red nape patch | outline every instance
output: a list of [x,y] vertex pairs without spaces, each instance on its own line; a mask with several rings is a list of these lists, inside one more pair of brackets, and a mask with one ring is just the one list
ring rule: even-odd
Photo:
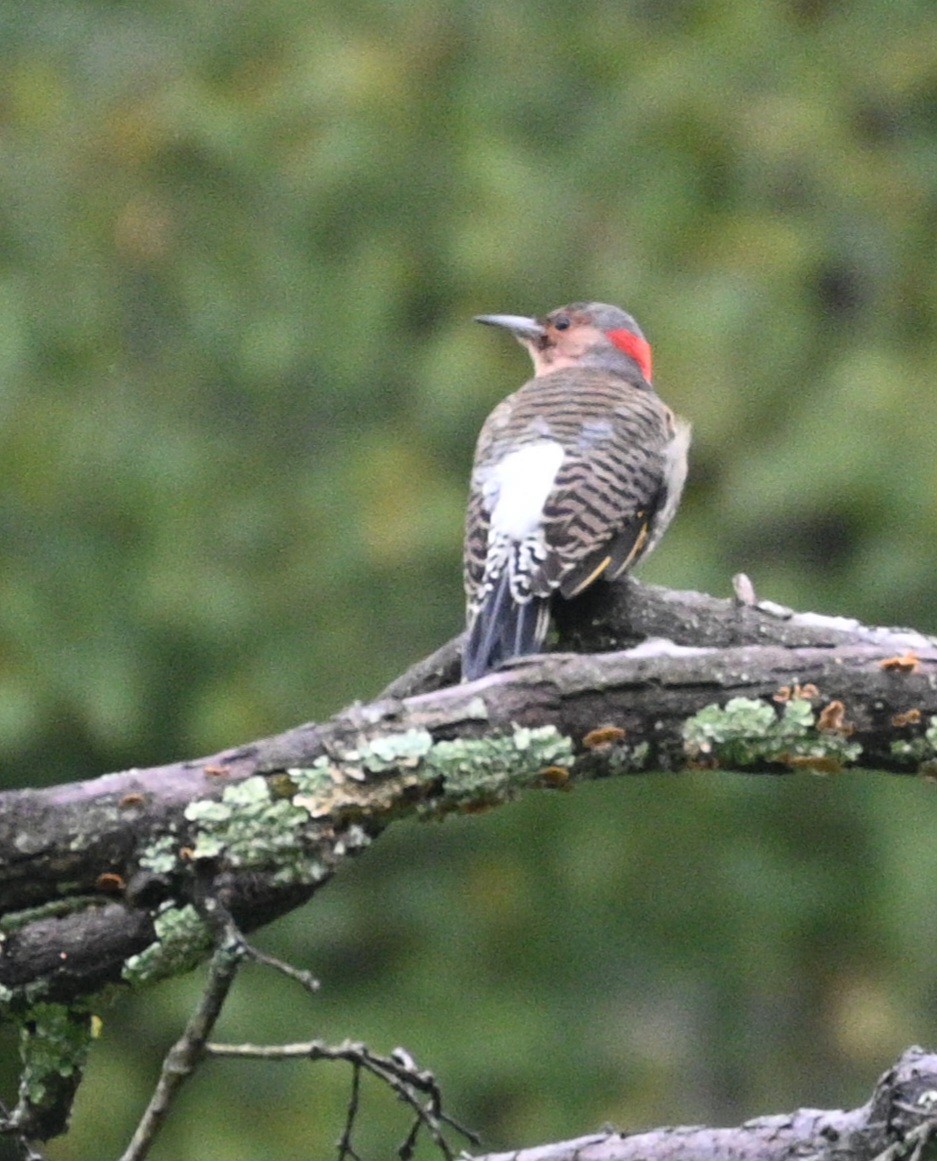
[[606,331],[607,336],[613,344],[636,361],[641,370],[644,377],[650,384],[652,380],[652,353],[650,345],[645,339],[624,328]]

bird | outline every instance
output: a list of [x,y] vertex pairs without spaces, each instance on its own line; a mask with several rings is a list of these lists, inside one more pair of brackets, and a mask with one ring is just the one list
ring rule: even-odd
[[473,681],[514,658],[541,652],[549,629],[551,600],[574,598],[597,580],[615,581],[653,549],[676,513],[685,481],[691,430],[659,397],[653,385],[651,347],[635,319],[620,307],[598,302],[574,302],[536,318],[507,314],[479,314],[474,321],[506,330],[527,349],[533,361],[534,375],[495,407],[482,427],[475,450],[465,524],[464,565],[467,628],[462,653],[462,680]]

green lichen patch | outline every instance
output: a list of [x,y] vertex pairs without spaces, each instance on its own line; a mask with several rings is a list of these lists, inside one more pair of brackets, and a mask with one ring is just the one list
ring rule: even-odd
[[[220,799],[204,799],[189,804],[184,815],[192,825],[187,855],[191,859],[222,859],[228,867],[267,872],[280,884],[318,883],[328,877],[330,870],[308,833],[310,813],[301,800],[302,772],[292,771],[267,777],[257,775],[226,787]],[[321,785],[332,785],[327,771],[314,770],[312,780]]]
[[172,873],[177,868],[179,843],[175,835],[168,833],[157,836],[143,851],[139,861],[140,867],[159,875]]
[[510,734],[437,742],[424,760],[424,767],[434,778],[442,780],[443,792],[434,809],[449,809],[512,797],[525,787],[534,785],[540,772],[550,766],[569,767],[574,761],[573,743],[552,725],[534,728],[514,727]]
[[202,962],[212,945],[212,935],[207,925],[191,904],[180,907],[167,906],[153,919],[157,939],[141,952],[128,958],[123,965],[122,978],[131,985],[149,984],[157,980],[177,975],[192,969]]
[[361,765],[370,772],[377,773],[394,768],[415,768],[433,747],[433,738],[426,729],[411,729],[397,734],[389,734],[375,739],[361,750]]
[[[346,781],[342,769],[325,756],[316,759],[309,767],[290,768],[287,773],[297,792],[292,801],[309,809],[308,800],[327,794],[337,786]],[[360,772],[355,780],[361,781]]]
[[760,700],[740,697],[731,699],[723,705],[709,705],[686,721],[683,728],[684,751],[690,760],[711,762],[723,768],[744,768],[769,763],[829,772],[856,760],[861,753],[860,743],[850,741],[844,732],[817,729],[815,712],[806,698],[793,698],[783,704],[780,714],[771,704]]
[[411,729],[400,732],[381,735],[370,740],[363,740],[355,749],[346,749],[337,760],[323,755],[309,766],[288,771],[288,775],[306,797],[322,795],[353,782],[361,783],[367,781],[369,775],[416,769],[433,747],[433,737],[426,729]]
[[572,742],[551,726],[532,728],[515,726],[510,733],[481,738],[434,741],[428,731],[415,729],[377,739],[343,755],[340,763],[323,756],[307,768],[288,771],[300,791],[292,801],[318,819],[378,818],[415,807],[419,813],[444,812],[464,805],[506,798],[535,783],[538,774],[547,767],[572,765],[574,757]]
[[339,819],[385,815],[398,805],[420,795],[428,780],[422,761],[434,746],[432,736],[424,729],[412,729],[378,737],[344,753],[339,761],[320,756],[310,767],[290,770],[289,775],[298,792],[293,796],[293,804],[307,811],[309,817]]
[[621,743],[609,748],[607,752],[602,754],[602,760],[612,774],[636,773],[647,770],[651,754],[651,746],[646,740],[633,745]]
[[194,824],[190,858],[216,858],[222,855],[231,866],[260,868],[276,866],[280,861],[280,855],[296,847],[295,830],[308,820],[308,814],[294,804],[292,800],[274,794],[264,777],[257,775],[226,788],[221,799],[205,799],[191,803],[185,810],[185,819]]
[[[297,770],[290,772],[302,790],[294,796],[293,804],[307,811],[306,818],[321,819],[330,818],[333,822],[368,817],[387,816],[402,804],[423,796],[428,785],[425,772],[409,771],[383,779],[379,782],[365,783],[355,776],[345,777],[334,766],[335,776],[323,780],[317,777],[318,771]],[[311,784],[312,790],[305,790]]]
[[[416,811],[457,809],[464,805],[509,797],[532,783],[545,767],[572,765],[573,744],[551,725],[534,729],[515,726],[510,733],[492,737],[435,742],[428,730],[412,729],[360,741],[337,757],[321,756],[307,767],[291,769],[271,779],[258,775],[226,788],[221,797],[191,802],[184,814],[193,829],[188,843],[190,859],[223,859],[228,866],[272,872],[278,882],[316,882],[329,876],[336,856],[365,844],[372,832],[396,815]],[[169,849],[160,847],[150,857],[156,861]],[[325,849],[316,841],[319,835],[329,838]],[[328,828],[327,833],[310,826],[312,821]]]
[[917,765],[919,773],[931,778],[937,769],[937,716],[931,716],[927,728],[923,734],[906,739],[897,739],[890,743],[890,755],[902,764]]
[[932,745],[927,741],[925,736],[919,736],[908,739],[893,740],[890,744],[889,749],[892,757],[903,764],[912,765],[923,763],[934,758],[934,751]]
[[92,1035],[91,1017],[86,1010],[55,1003],[41,1002],[33,1004],[20,1019],[20,1053],[23,1065],[20,1078],[19,1103],[15,1115],[26,1122],[44,1126],[58,1132],[64,1129],[72,1099],[86,1061]]

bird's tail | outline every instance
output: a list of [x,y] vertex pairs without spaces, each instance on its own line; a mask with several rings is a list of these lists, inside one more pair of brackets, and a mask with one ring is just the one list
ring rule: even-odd
[[469,626],[463,650],[462,670],[463,680],[475,680],[511,658],[540,652],[549,626],[549,597],[528,596],[519,601],[512,590],[510,562],[506,563],[491,584]]

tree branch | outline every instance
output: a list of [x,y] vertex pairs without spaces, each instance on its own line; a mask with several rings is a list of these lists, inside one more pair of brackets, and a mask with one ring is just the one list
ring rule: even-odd
[[[90,1028],[86,1004],[103,986],[117,982],[137,986],[190,969],[209,957],[216,940],[207,912],[214,905],[247,932],[309,899],[346,857],[362,850],[397,817],[467,811],[508,801],[523,790],[564,788],[577,780],[656,771],[717,768],[764,774],[851,767],[931,775],[937,770],[937,641],[912,631],[867,627],[846,619],[794,613],[771,604],[678,593],[630,582],[596,589],[561,610],[560,646],[579,650],[530,658],[472,684],[451,684],[458,666],[458,639],[400,677],[375,702],[204,759],[111,774],[88,782],[0,794],[0,1008],[22,1026],[26,1056],[36,1038],[60,1027],[69,1083],[61,1087],[63,1102],[77,1085]],[[18,1121],[60,1132],[62,1108],[39,1110],[25,1104]],[[54,1092],[49,1079],[32,1087]]]
[[212,957],[208,980],[199,1003],[186,1025],[182,1035],[166,1055],[159,1080],[149,1103],[120,1161],[140,1161],[147,1156],[150,1147],[169,1112],[173,1099],[182,1085],[191,1075],[201,1058],[208,1038],[215,1025],[242,961],[243,951],[237,938],[228,938],[220,943]]
[[18,996],[73,1003],[116,981],[141,983],[189,968],[208,957],[212,943],[198,914],[199,900],[215,895],[242,930],[250,931],[309,899],[346,856],[364,848],[389,822],[404,815],[464,811],[510,799],[523,789],[563,787],[571,781],[629,773],[709,767],[757,773],[854,767],[927,775],[936,759],[937,643],[915,632],[865,627],[854,622],[629,584],[609,588],[606,607],[580,606],[581,619],[565,634],[584,646],[652,634],[636,649],[598,654],[549,653],[469,684],[434,688],[457,655],[457,642],[402,676],[377,701],[208,758],[112,774],[81,783],[0,794],[0,984]]
[[401,1102],[408,1106],[413,1115],[413,1124],[397,1154],[402,1160],[411,1157],[420,1128],[424,1128],[446,1161],[453,1161],[455,1155],[445,1136],[446,1125],[477,1145],[480,1139],[442,1110],[442,1092],[432,1073],[419,1067],[406,1050],[398,1048],[386,1056],[375,1053],[362,1043],[347,1040],[335,1046],[316,1041],[275,1045],[233,1044],[214,1043],[205,1045],[206,1053],[215,1057],[278,1061],[302,1059],[310,1061],[347,1061],[353,1066],[352,1087],[345,1126],[338,1143],[338,1161],[356,1156],[351,1141],[358,1110],[360,1075],[362,1070],[367,1071],[393,1091]]
[[751,1161],[916,1161],[924,1145],[937,1134],[937,1056],[913,1046],[880,1078],[868,1102],[854,1111],[799,1109],[791,1113],[756,1118],[734,1128],[716,1129],[700,1126],[669,1127],[636,1134],[605,1131],[576,1139],[500,1153],[475,1156],[474,1161],[725,1161],[734,1157]]

